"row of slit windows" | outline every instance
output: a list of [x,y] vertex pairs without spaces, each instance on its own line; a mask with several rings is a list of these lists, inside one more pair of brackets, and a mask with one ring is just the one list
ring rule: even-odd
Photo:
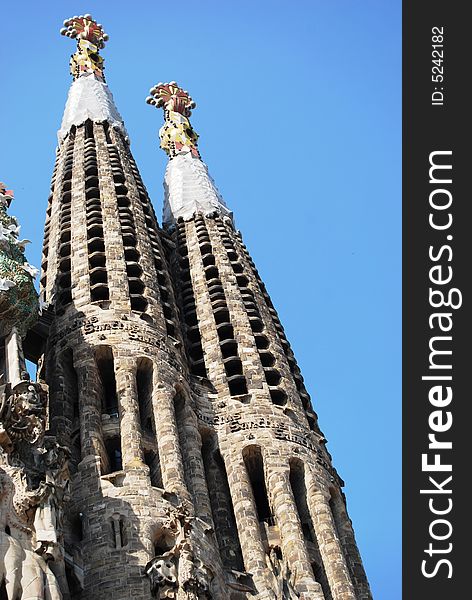
[[[237,283],[240,290],[244,306],[250,322],[251,329],[255,335],[264,333],[264,324],[253,292],[249,287],[249,280],[244,274],[244,267],[226,227],[220,218],[216,218],[216,224],[220,237],[225,248],[233,270],[235,274]],[[284,390],[279,387],[281,380],[280,372],[274,366],[275,358],[271,352],[267,349],[257,347],[270,393],[272,401],[275,405],[282,406],[286,404],[287,400],[287,396]]]
[[112,142],[108,128],[108,124],[106,122],[104,126],[110,162],[117,201],[119,219],[123,243],[131,308],[133,311],[144,313],[148,306],[148,302],[144,295],[145,287],[144,283],[142,279],[143,271],[140,265],[140,253],[137,247],[137,239],[136,226],[130,200],[128,196],[128,187],[125,185],[126,181],[122,163],[118,150]]
[[[162,249],[159,241],[157,220],[151,203],[138,169],[133,157],[129,154],[129,163],[136,185],[139,197],[142,207],[147,231],[154,260],[154,264],[156,271],[157,281],[167,334],[175,338],[178,330],[176,320],[176,315],[173,306],[174,301],[170,279],[168,275],[168,270],[162,255]],[[126,143],[122,135],[115,132],[115,135],[120,135],[123,144],[126,148]]]
[[86,221],[88,253],[90,287],[91,301],[103,303],[103,308],[108,307],[109,295],[108,278],[106,266],[103,220],[100,189],[99,188],[98,167],[94,134],[92,121],[87,120],[85,124],[84,157]]
[[178,280],[180,285],[180,299],[184,324],[185,328],[187,352],[190,359],[190,370],[192,374],[203,377],[207,376],[204,358],[202,343],[196,310],[195,298],[191,279],[188,254],[188,248],[186,244],[186,237],[185,222],[181,221],[177,224],[177,260],[179,272]]
[[62,176],[60,197],[59,228],[58,266],[57,281],[57,289],[56,310],[57,314],[63,313],[66,306],[72,302],[71,283],[71,193],[74,149],[75,135],[75,128],[72,128],[68,138],[64,161]]
[[[109,307],[109,294],[99,182],[93,123],[88,119],[84,126],[84,158],[87,236],[91,298],[92,302],[100,302],[103,309]],[[142,269],[140,265],[140,254],[137,248],[136,228],[126,185],[122,163],[117,149],[111,139],[108,124],[104,122],[103,126],[108,147],[117,200],[119,217],[122,234],[131,305],[132,310],[143,313],[149,304],[144,295],[145,286],[142,280]],[[74,146],[76,130],[73,126],[69,135],[65,152],[60,201],[60,229],[58,277],[57,313],[62,314],[66,306],[72,302],[71,287],[71,193]],[[157,222],[151,205],[133,158],[130,154],[130,165],[137,182],[138,193],[143,206],[144,215],[154,257],[157,279],[168,335],[176,336],[176,316],[172,305],[173,299],[169,291],[171,285],[161,255],[161,251],[157,233]],[[48,206],[43,249],[41,288],[45,289],[47,280],[46,276],[52,197],[51,193]],[[53,191],[55,172],[51,189]]]
[[210,239],[204,218],[198,214],[195,218],[195,225],[205,276],[218,337],[228,384],[231,395],[236,396],[247,394],[247,386],[246,379],[243,374],[242,363],[238,353],[238,344],[235,338],[233,326],[231,322],[225,294],[216,264]]
[[45,222],[43,243],[41,269],[40,290],[44,301],[46,292],[47,280],[48,256],[49,252],[50,231],[51,225],[52,205],[54,192],[56,184],[56,179],[60,155],[57,151],[52,177],[51,179],[50,192],[47,203],[46,218]]
[[275,328],[277,332],[292,375],[304,407],[309,427],[314,431],[319,431],[318,427],[316,414],[314,412],[311,405],[310,397],[304,385],[302,376],[299,368],[297,364],[292,350],[279,319],[277,312],[274,307],[266,288],[246,247],[240,238],[238,233],[238,245],[240,250],[245,256],[251,267],[267,306]]

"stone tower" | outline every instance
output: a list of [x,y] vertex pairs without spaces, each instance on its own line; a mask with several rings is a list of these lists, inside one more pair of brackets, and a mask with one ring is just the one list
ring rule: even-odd
[[[51,598],[70,600],[147,600],[153,598],[181,600],[367,600],[371,597],[341,489],[342,483],[333,466],[292,351],[270,299],[228,210],[198,153],[197,136],[189,122],[193,101],[175,82],[155,85],[147,102],[163,108],[165,121],[160,131],[161,146],[170,157],[165,175],[164,228],[160,229],[131,151],[126,129],[106,83],[101,50],[109,38],[89,14],[67,20],[61,33],[78,41],[70,63],[73,79],[58,136],[57,154],[47,211],[40,282],[41,318],[33,334],[25,340],[25,352],[38,358],[38,382],[49,394],[47,415],[43,418],[49,444],[42,445],[69,459],[54,471],[63,491],[59,502],[56,492],[38,514],[51,525],[41,537],[31,523],[31,540],[40,539],[41,569],[50,578]],[[27,592],[11,592],[0,576],[0,600],[28,600]]]
[[262,598],[367,599],[371,596],[341,489],[343,483],[334,469],[299,369],[271,300],[239,233],[234,226],[233,218],[202,161],[197,146],[198,136],[188,121],[195,104],[186,91],[173,82],[152,87],[147,103],[164,109],[164,125],[159,131],[160,145],[170,158],[165,174],[164,231],[172,240],[171,265],[189,368],[194,410],[202,442],[201,450],[219,551],[225,572],[250,573],[255,592]]

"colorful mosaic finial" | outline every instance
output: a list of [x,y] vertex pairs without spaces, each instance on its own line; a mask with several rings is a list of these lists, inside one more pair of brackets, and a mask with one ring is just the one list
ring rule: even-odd
[[104,81],[103,69],[104,70],[103,59],[98,53],[99,49],[104,48],[105,42],[109,39],[101,24],[97,23],[89,13],[85,15],[75,16],[64,21],[64,26],[60,31],[61,34],[72,39],[77,39],[77,52],[71,56],[70,65],[70,71],[75,80],[84,75],[94,74],[97,79]]
[[151,105],[164,109],[165,122],[159,133],[161,142],[160,146],[168,155],[172,159],[177,155],[183,153],[191,152],[194,157],[201,158],[197,147],[198,135],[193,129],[188,118],[196,105],[186,90],[180,88],[176,82],[165,83],[159,83],[150,90],[151,96],[147,97],[146,102]]

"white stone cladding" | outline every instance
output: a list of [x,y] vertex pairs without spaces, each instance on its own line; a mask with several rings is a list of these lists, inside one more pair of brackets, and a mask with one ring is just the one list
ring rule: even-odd
[[116,127],[122,131],[125,136],[127,135],[123,120],[115,105],[112,94],[107,84],[98,80],[92,75],[83,75],[73,82],[70,88],[60,129],[58,132],[58,138],[59,144],[67,135],[73,125],[77,126],[82,124],[88,119],[95,122],[106,121],[113,127]]
[[189,221],[196,213],[207,215],[217,212],[222,216],[232,217],[232,213],[226,205],[212,178],[209,174],[207,165],[189,152],[183,152],[174,157],[167,165],[164,181],[165,196],[164,200],[163,221],[165,225],[182,218]]

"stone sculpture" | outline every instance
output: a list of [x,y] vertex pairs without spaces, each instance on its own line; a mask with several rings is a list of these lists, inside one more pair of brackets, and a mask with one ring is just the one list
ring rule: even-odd
[[67,462],[69,450],[59,446],[53,437],[45,435],[47,400],[47,388],[45,384],[31,381],[26,369],[22,346],[22,339],[38,317],[38,301],[33,282],[36,270],[27,263],[23,252],[26,240],[18,240],[19,226],[16,219],[6,214],[13,195],[0,183],[0,341],[4,358],[0,370],[0,583],[5,591],[7,600],[28,600],[35,599],[60,600],[67,595],[67,589],[62,591],[51,566],[52,561],[60,562],[63,558],[61,534],[62,505],[67,498],[68,477]]

